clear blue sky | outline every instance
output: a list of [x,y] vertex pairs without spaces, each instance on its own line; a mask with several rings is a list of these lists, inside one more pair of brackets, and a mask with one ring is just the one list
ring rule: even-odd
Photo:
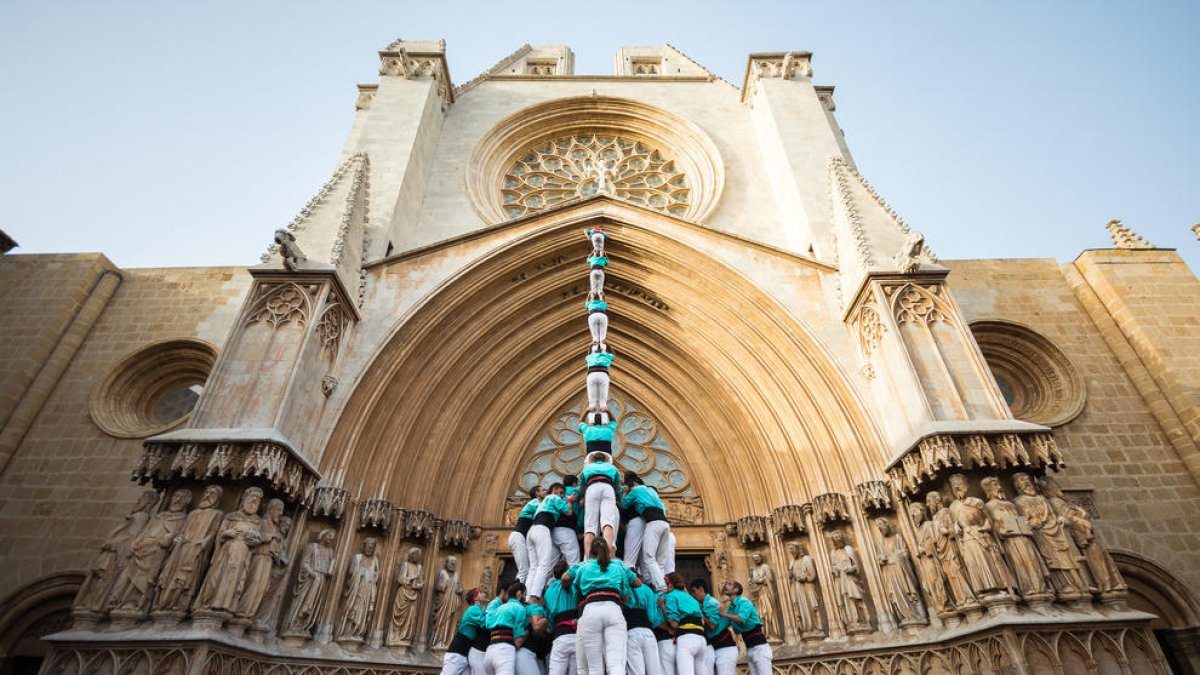
[[944,258],[1047,257],[1070,260],[1085,248],[1108,246],[1104,222],[1118,216],[1156,245],[1177,248],[1200,271],[1200,245],[1187,228],[1200,219],[1200,3],[1194,2],[555,2],[64,2],[5,0],[0,6],[0,223],[25,252],[100,251],[125,267],[253,264],[276,228],[287,223],[330,174],[352,118],[356,83],[377,81],[377,51],[395,38],[447,40],[451,73],[456,83],[468,80],[525,42],[568,45],[576,52],[577,73],[610,73],[617,46],[670,42],[721,76],[740,86],[747,53],[793,49],[814,51],[815,82],[837,86],[838,115],[861,171]]

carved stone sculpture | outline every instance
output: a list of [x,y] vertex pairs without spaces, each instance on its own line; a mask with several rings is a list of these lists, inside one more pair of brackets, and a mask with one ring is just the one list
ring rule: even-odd
[[926,623],[926,616],[909,554],[903,539],[895,530],[888,518],[880,517],[874,521],[879,534],[878,558],[883,594],[901,626],[910,626]]
[[458,568],[458,559],[454,556],[448,556],[437,574],[434,590],[433,625],[431,644],[434,649],[444,649],[449,645],[455,633],[462,604],[463,589]]
[[367,537],[362,544],[361,552],[354,555],[351,561],[347,575],[342,612],[337,634],[339,641],[360,641],[364,638],[368,628],[370,618],[373,614],[378,593],[378,583],[380,575],[378,558],[376,557],[377,541],[374,537]]
[[198,507],[189,513],[180,532],[175,539],[175,545],[164,565],[158,581],[154,609],[158,613],[181,616],[190,605],[203,577],[222,515],[219,504],[223,491],[222,486],[210,485],[204,490]]
[[282,549],[282,537],[279,530],[279,523],[284,511],[283,500],[273,499],[268,502],[259,533],[259,543],[252,549],[250,562],[243,591],[239,600],[236,615],[238,620],[245,625],[249,625],[256,615],[271,582],[271,575],[274,562]]
[[953,474],[949,480],[954,497],[950,510],[957,526],[959,548],[971,587],[980,599],[986,603],[1010,592],[1013,587],[1011,575],[1002,555],[1000,547],[993,536],[991,520],[983,501],[968,494],[969,486],[966,476],[962,474]]
[[1066,500],[1060,487],[1054,479],[1048,476],[1041,480],[1041,486],[1056,514],[1065,519],[1067,527],[1076,546],[1083,554],[1087,567],[1100,594],[1123,594],[1127,589],[1115,562],[1105,548],[1096,537],[1093,523],[1085,509]]
[[395,600],[387,642],[388,646],[411,647],[418,623],[420,598],[424,583],[423,567],[420,562],[422,550],[418,547],[411,547],[405,561],[400,564],[397,574],[398,589]]
[[779,624],[779,619],[776,607],[775,577],[774,571],[759,552],[753,552],[751,556],[752,565],[749,571],[749,576],[747,588],[750,599],[756,606],[768,638],[780,638],[783,632]]
[[787,574],[793,586],[793,594],[797,607],[797,615],[802,637],[819,637],[824,635],[820,612],[821,600],[815,562],[804,547],[796,542],[788,543],[788,551],[792,557]]
[[126,516],[123,522],[111,532],[102,545],[101,550],[77,596],[73,608],[75,613],[99,613],[105,610],[112,586],[127,562],[130,555],[132,542],[141,532],[149,522],[151,509],[158,499],[158,493],[153,490],[147,490],[140,495],[134,507]]
[[937,559],[950,590],[955,607],[961,611],[970,611],[981,607],[968,581],[957,542],[954,536],[957,527],[953,514],[945,508],[940,494],[934,490],[926,495],[926,504],[929,510],[933,524],[929,531],[934,555]]
[[336,534],[335,530],[326,528],[319,533],[316,541],[307,545],[300,561],[291,603],[284,626],[284,637],[308,638],[317,620],[326,586],[333,572],[334,560],[333,544]]
[[272,562],[269,585],[256,615],[253,630],[265,633],[274,633],[277,624],[279,612],[282,602],[283,592],[286,585],[287,571],[290,566],[286,543],[292,527],[292,518],[284,516],[279,519],[278,526],[280,549]]
[[838,528],[831,532],[830,569],[832,580],[832,591],[847,632],[852,633],[870,631],[869,617],[860,578],[861,568],[857,554],[852,546],[846,542],[844,533]]
[[1020,514],[1015,505],[1007,499],[999,479],[985,476],[981,484],[989,499],[986,505],[1011,566],[1020,595],[1029,603],[1034,604],[1050,602],[1054,598],[1049,582],[1049,571],[1043,561],[1034,542],[1032,530],[1026,518]]
[[905,274],[911,274],[917,271],[921,266],[924,250],[924,237],[920,232],[912,231],[907,236],[900,250],[894,257],[894,264]]
[[186,519],[186,511],[194,497],[190,490],[180,489],[172,493],[166,510],[154,516],[130,546],[131,554],[113,588],[110,605],[115,611],[126,612],[136,615],[143,615],[149,610],[152,597],[152,592],[166,557]]
[[238,509],[227,514],[222,521],[217,537],[216,547],[210,567],[193,609],[194,613],[198,611],[222,614],[236,612],[244,589],[251,561],[253,549],[261,542],[262,519],[258,514],[264,491],[254,486],[243,491]]
[[908,510],[916,535],[916,545],[917,570],[930,604],[931,610],[941,616],[946,617],[952,614],[955,607],[949,596],[944,573],[937,556],[937,542],[936,525],[928,516],[928,512],[924,504],[920,502],[910,503]]
[[278,229],[274,234],[274,240],[280,254],[284,268],[289,271],[295,270],[299,263],[306,259],[296,242],[295,236],[289,231],[285,229]]
[[1086,586],[1076,565],[1073,544],[1066,529],[1065,519],[1054,512],[1048,500],[1037,492],[1036,486],[1029,474],[1017,473],[1012,476],[1013,485],[1019,494],[1013,500],[1019,512],[1028,519],[1037,548],[1050,571],[1050,576],[1058,596],[1062,600],[1073,600],[1082,597]]

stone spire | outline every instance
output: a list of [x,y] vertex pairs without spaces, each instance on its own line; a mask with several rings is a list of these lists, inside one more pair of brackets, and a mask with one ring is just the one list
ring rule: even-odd
[[1113,219],[1107,223],[1106,227],[1116,248],[1133,250],[1140,249],[1151,249],[1155,247],[1128,227],[1123,224],[1119,219]]

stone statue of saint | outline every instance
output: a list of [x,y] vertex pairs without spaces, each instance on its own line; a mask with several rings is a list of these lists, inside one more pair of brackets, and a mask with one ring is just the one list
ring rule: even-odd
[[406,560],[400,564],[397,575],[398,588],[395,600],[387,642],[388,646],[408,647],[412,645],[418,621],[420,597],[424,584],[423,567],[420,562],[422,551],[416,546],[409,549]]
[[290,565],[286,543],[292,527],[292,519],[287,516],[282,516],[277,525],[279,534],[280,548],[272,561],[269,584],[266,592],[257,612],[253,629],[265,633],[274,633],[277,624],[279,611],[281,606],[287,571]]
[[752,565],[749,571],[749,577],[747,587],[749,598],[756,606],[768,638],[780,638],[783,634],[778,619],[775,596],[775,580],[774,571],[759,552],[755,552],[750,555]]
[[203,577],[212,548],[212,544],[223,514],[218,505],[223,494],[223,487],[211,484],[203,492],[198,507],[189,513],[180,532],[176,537],[174,547],[163,566],[158,582],[154,611],[180,614],[185,612],[190,605]]
[[137,614],[144,614],[149,610],[154,587],[165,559],[186,519],[186,512],[193,498],[191,490],[179,489],[172,493],[166,510],[154,516],[130,546],[131,554],[113,588],[110,605],[115,610]]
[[149,522],[151,509],[158,500],[158,493],[154,490],[147,490],[140,495],[132,511],[127,514],[123,522],[111,532],[102,545],[101,550],[77,596],[73,608],[74,612],[103,612],[107,607],[111,588],[127,562],[131,552],[131,544]]
[[1014,585],[999,545],[993,536],[991,520],[984,503],[981,499],[969,495],[969,482],[964,474],[954,474],[948,479],[955,499],[949,508],[957,526],[959,548],[971,587],[979,597],[1004,595],[1010,591]]
[[847,543],[843,532],[839,528],[831,532],[830,569],[832,580],[832,592],[836,600],[840,613],[848,631],[855,630],[869,629],[869,618],[860,581],[861,569],[855,549]]
[[317,620],[326,586],[333,572],[334,560],[333,544],[337,533],[332,529],[326,528],[318,534],[317,541],[307,545],[301,557],[291,603],[284,626],[285,635],[308,637]]
[[368,537],[363,540],[361,551],[352,557],[348,571],[341,618],[337,632],[338,640],[362,640],[365,636],[376,603],[380,573],[378,557],[376,557],[377,541],[374,537]]
[[878,558],[883,594],[901,626],[908,626],[926,623],[926,616],[909,554],[903,539],[895,530],[888,518],[880,517],[874,521],[879,534]]
[[242,623],[248,625],[254,618],[271,582],[271,574],[274,562],[282,548],[282,538],[279,531],[278,523],[284,512],[284,502],[279,499],[273,499],[268,502],[259,533],[259,543],[252,548],[250,562],[243,591],[239,600],[236,615]]
[[1026,518],[1020,514],[1015,504],[1008,500],[998,478],[990,476],[982,479],[981,485],[989,500],[986,505],[1015,576],[1016,583],[1021,596],[1029,603],[1043,603],[1053,600],[1053,594],[1049,582],[1049,571],[1043,561],[1034,542],[1032,530]]
[[454,556],[447,556],[442,568],[438,571],[434,587],[433,632],[431,642],[434,649],[443,649],[447,647],[455,634],[462,604],[463,589],[458,568],[458,559]]
[[954,612],[954,605],[949,598],[944,573],[937,557],[936,544],[935,524],[928,516],[927,510],[924,504],[918,501],[909,504],[909,513],[916,535],[916,553],[918,574],[931,606],[932,611],[944,616]]
[[1093,522],[1085,509],[1066,500],[1060,487],[1052,477],[1046,476],[1041,481],[1042,491],[1047,497],[1056,514],[1065,519],[1067,527],[1076,546],[1083,554],[1088,569],[1100,594],[1126,592],[1127,588],[1112,557],[1096,538]]
[[251,561],[253,549],[261,542],[262,519],[258,513],[264,493],[259,487],[250,487],[243,492],[238,509],[227,514],[224,518],[218,531],[216,547],[211,564],[202,587],[192,610],[233,614],[238,610],[238,604],[244,589]]
[[1048,500],[1037,492],[1036,486],[1029,474],[1017,473],[1012,476],[1013,486],[1019,494],[1013,500],[1018,511],[1028,520],[1037,548],[1050,571],[1051,579],[1059,598],[1063,600],[1076,600],[1084,594],[1086,586],[1075,563],[1074,547],[1066,528],[1065,519],[1054,512]]
[[796,542],[788,543],[788,552],[792,557],[788,570],[788,575],[793,587],[793,594],[797,607],[801,632],[803,636],[815,636],[823,633],[820,611],[821,603],[816,566],[812,557],[802,545]]
[[957,528],[953,514],[945,508],[940,493],[931,490],[926,496],[926,504],[930,513],[932,525],[928,531],[933,554],[937,559],[952,595],[953,604],[958,609],[978,608],[979,604],[968,582],[957,542],[954,536]]

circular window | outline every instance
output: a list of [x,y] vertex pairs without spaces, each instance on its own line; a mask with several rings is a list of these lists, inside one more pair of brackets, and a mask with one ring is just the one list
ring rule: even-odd
[[176,339],[154,343],[127,356],[118,363],[96,389],[91,400],[91,415],[94,422],[109,435],[125,438],[145,437],[163,432],[184,422],[190,415],[204,389],[204,385],[215,361],[217,351],[207,342],[189,339]]
[[1014,417],[1049,426],[1059,426],[1075,418],[1082,410],[1085,400],[1085,390],[1083,380],[1064,353],[1046,338],[1025,326],[1007,321],[981,321],[971,324],[971,329],[1000,390]]

